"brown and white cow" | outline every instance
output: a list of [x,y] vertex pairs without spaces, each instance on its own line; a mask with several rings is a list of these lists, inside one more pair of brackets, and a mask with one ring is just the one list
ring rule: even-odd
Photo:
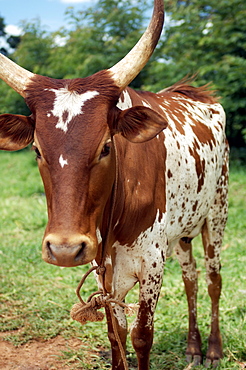
[[[104,263],[106,270],[101,281],[108,295],[118,301],[123,301],[128,291],[138,282],[140,287],[138,314],[131,330],[132,343],[137,354],[139,370],[149,369],[149,355],[153,339],[153,317],[161,286],[165,260],[175,247],[182,270],[189,310],[189,330],[186,354],[188,360],[198,364],[202,362],[201,341],[196,319],[197,272],[191,244],[192,239],[201,233],[204,246],[208,288],[212,304],[211,332],[205,364],[216,366],[222,355],[222,347],[219,325],[219,300],[221,288],[220,263],[219,257],[227,214],[228,148],[225,136],[225,115],[222,107],[205,88],[195,88],[181,82],[158,93],[135,91],[127,87],[147,62],[155,47],[162,29],[164,9],[162,0],[155,0],[155,7],[150,25],[138,43],[121,61],[111,68],[84,79],[58,80],[33,74],[0,55],[0,75],[3,80],[24,97],[32,113],[29,117],[6,114],[0,116],[0,148],[4,150],[17,150],[26,146],[34,140],[38,164],[47,196],[48,222],[43,241],[42,256],[45,261],[60,266],[77,266],[95,261],[99,266],[106,247],[107,253]],[[113,311],[106,309],[108,324],[108,334],[112,347],[112,369],[120,370],[125,368],[113,328],[111,313],[113,312],[122,344],[125,349],[127,326],[123,308],[118,304],[112,304]]]

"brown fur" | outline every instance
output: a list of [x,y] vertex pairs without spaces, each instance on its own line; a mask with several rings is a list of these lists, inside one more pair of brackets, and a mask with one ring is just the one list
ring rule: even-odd
[[[60,80],[36,75],[32,82],[26,90],[27,95],[26,102],[32,111],[35,111],[37,106],[41,105],[45,107],[44,109],[47,110],[47,103],[44,93],[46,89],[55,89],[64,88],[66,85],[70,91],[75,91],[80,94],[81,94],[87,91],[96,89],[100,94],[100,98],[103,103],[109,102],[113,105],[116,103],[120,95],[120,90],[114,83],[107,70],[103,70],[91,76],[84,78],[78,78],[70,80],[66,79]],[[53,101],[50,102],[53,104]]]
[[157,93],[159,95],[163,95],[167,93],[179,93],[186,96],[187,97],[205,103],[210,103],[212,104],[217,102],[219,98],[215,96],[215,91],[209,88],[210,84],[207,84],[203,86],[199,87],[195,87],[190,85],[190,84],[193,80],[194,82],[195,76],[189,78],[185,78],[169,87],[162,90]]
[[[34,130],[34,122],[31,116],[29,117],[24,116],[20,115],[6,114],[2,114],[0,117],[0,149],[7,150],[18,150],[25,147],[32,141]],[[17,148],[15,143],[18,142]],[[7,142],[9,144],[6,146]]]

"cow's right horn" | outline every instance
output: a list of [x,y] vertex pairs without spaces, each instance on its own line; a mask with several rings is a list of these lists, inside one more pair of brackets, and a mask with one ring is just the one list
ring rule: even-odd
[[0,78],[4,81],[12,88],[23,97],[25,98],[26,97],[25,90],[27,86],[30,81],[35,75],[27,70],[21,67],[0,53]]
[[164,20],[164,5],[163,0],[154,0],[154,8],[151,20],[148,27],[138,42],[130,51],[126,56],[115,65],[109,69],[116,84],[122,91],[138,74],[143,68],[146,64],[153,53],[162,31]]

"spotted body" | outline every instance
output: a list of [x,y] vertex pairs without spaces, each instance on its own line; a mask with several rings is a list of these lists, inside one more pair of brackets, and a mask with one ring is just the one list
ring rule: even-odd
[[[221,289],[220,262],[219,257],[227,215],[228,157],[228,147],[225,135],[225,118],[223,108],[206,88],[195,88],[186,83],[180,82],[156,94],[149,92],[135,91],[127,86],[141,70],[153,52],[162,29],[164,10],[162,0],[155,0],[153,15],[149,26],[140,40],[122,60],[109,69],[84,78],[58,80],[34,74],[17,65],[0,54],[0,77],[24,98],[32,113],[30,117],[8,114],[0,115],[0,150],[19,150],[34,141],[34,147],[47,198],[48,220],[42,244],[42,256],[45,261],[55,265],[69,267],[92,263],[105,267],[105,273],[98,278],[98,284],[115,302],[123,301],[129,290],[138,282],[140,288],[138,313],[131,331],[132,343],[137,355],[139,370],[149,370],[149,359],[153,338],[153,318],[162,282],[163,270],[166,258],[175,250],[180,264],[188,302],[189,320],[188,343],[186,353],[187,359],[199,365],[202,361],[201,340],[197,324],[196,300],[197,292],[197,273],[191,245],[192,239],[201,233],[204,247],[208,289],[212,305],[211,330],[205,364],[216,366],[222,356],[222,345],[219,327],[219,300]],[[109,340],[112,348],[112,370],[126,370],[115,329],[115,322],[122,347],[126,349],[127,324],[123,308],[119,303],[113,303],[113,315],[110,308],[106,307]]]
[[[221,282],[219,256],[227,214],[228,147],[225,136],[225,118],[223,108],[210,96],[208,91],[196,89],[184,84],[174,86],[159,93],[137,92],[129,88],[123,91],[117,103],[117,113],[143,107],[143,114],[155,111],[165,130],[158,129],[158,134],[149,140],[139,139],[141,143],[129,141],[126,134],[115,133],[113,141],[105,124],[96,125],[91,138],[85,135],[91,128],[88,119],[81,119],[84,115],[90,118],[94,101],[101,105],[102,93],[93,89],[80,92],[81,84],[73,84],[73,88],[66,82],[61,86],[53,80],[34,81],[27,93],[27,103],[36,116],[35,133],[35,146],[38,152],[38,163],[46,190],[49,219],[43,243],[43,258],[50,263],[67,266],[90,262],[94,257],[100,265],[102,243],[108,240],[110,252],[105,260],[106,272],[104,282],[107,291],[113,298],[123,301],[127,293],[136,283],[140,283],[139,311],[132,329],[132,340],[139,359],[139,369],[147,369],[153,334],[153,318],[162,282],[162,277],[165,261],[175,248],[182,269],[189,307],[189,330],[187,358],[201,363],[201,342],[196,320],[197,273],[194,259],[192,255],[191,240],[202,232],[204,245],[208,287],[212,302],[212,328],[206,361],[216,363],[222,355],[220,334],[218,324],[218,300]],[[115,305],[114,310],[122,341],[125,346],[127,323],[122,307]],[[123,366],[112,327],[109,322],[109,335],[113,351],[113,369],[119,369]],[[7,131],[3,141],[6,146],[6,136],[12,140]],[[44,111],[42,102],[48,102]],[[99,176],[104,179],[97,183]],[[12,126],[16,122],[12,116]]]
[[[168,124],[167,128],[143,148],[135,148],[135,155],[125,162],[121,180],[124,185],[124,192],[129,195],[129,210],[135,201],[141,203],[141,221],[151,216],[152,205],[156,203],[152,216],[154,221],[149,228],[135,235],[136,226],[133,220],[139,216],[125,210],[124,215],[130,219],[126,227],[128,240],[116,241],[113,246],[115,257],[112,292],[116,298],[123,300],[126,294],[136,282],[140,281],[140,299],[143,309],[139,314],[133,326],[133,337],[144,337],[140,328],[148,333],[145,338],[150,338],[153,327],[153,315],[159,294],[165,260],[175,249],[182,270],[189,306],[189,319],[190,325],[187,352],[187,359],[200,363],[202,355],[200,346],[201,342],[196,320],[197,273],[195,261],[192,255],[191,240],[202,232],[204,246],[208,288],[212,301],[212,328],[210,343],[215,339],[216,345],[210,345],[207,355],[207,366],[211,363],[217,364],[222,355],[221,342],[218,325],[218,299],[221,282],[219,257],[224,229],[227,218],[228,160],[228,146],[225,137],[225,117],[223,109],[215,100],[213,104],[209,98],[201,102],[190,98],[187,90],[185,94],[164,91],[148,99],[148,94],[144,93],[145,98],[143,101],[141,94],[129,89],[123,93],[118,105],[124,110],[137,103],[157,110],[166,117]],[[122,325],[126,325],[123,310],[118,309],[117,316]],[[147,341],[142,340],[138,348],[143,354],[146,350]],[[125,225],[126,219],[117,220],[116,229]],[[120,138],[115,138],[116,144],[120,148],[122,144]],[[158,171],[153,174],[150,169],[157,165]],[[128,167],[132,171],[139,175],[132,177]],[[139,167],[139,157],[141,162]]]

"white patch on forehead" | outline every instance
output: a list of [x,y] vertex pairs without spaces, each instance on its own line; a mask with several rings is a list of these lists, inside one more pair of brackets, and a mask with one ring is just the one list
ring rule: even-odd
[[68,162],[66,158],[65,161],[62,155],[60,155],[59,160],[59,162],[62,168],[64,168],[65,165],[68,165]]
[[69,91],[67,87],[57,89],[46,89],[55,93],[55,97],[53,109],[51,112],[54,116],[58,118],[58,122],[55,128],[60,128],[66,133],[68,129],[68,125],[74,117],[83,113],[82,107],[84,106],[85,102],[100,94],[96,91],[88,91],[82,94],[80,94],[75,91]]

